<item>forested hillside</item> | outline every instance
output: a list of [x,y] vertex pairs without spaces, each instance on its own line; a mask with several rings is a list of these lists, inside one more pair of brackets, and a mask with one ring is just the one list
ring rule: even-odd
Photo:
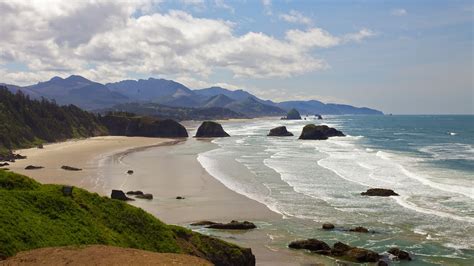
[[27,147],[45,142],[51,142],[64,140],[72,138],[87,137],[107,134],[107,129],[101,125],[98,119],[94,114],[84,111],[77,107],[72,105],[66,106],[59,106],[52,102],[45,100],[32,100],[27,96],[20,92],[16,94],[9,92],[6,87],[0,86],[0,154],[5,153],[11,149]]

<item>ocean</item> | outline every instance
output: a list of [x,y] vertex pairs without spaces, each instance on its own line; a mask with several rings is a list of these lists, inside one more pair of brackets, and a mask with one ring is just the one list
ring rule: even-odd
[[[200,153],[197,159],[209,173],[229,188],[261,203],[284,217],[280,222],[259,224],[267,231],[274,247],[285,247],[290,240],[313,237],[332,243],[338,241],[383,252],[394,245],[415,254],[417,265],[474,265],[474,116],[436,115],[397,115],[387,116],[325,116],[323,121],[308,116],[305,120],[258,119],[247,121],[230,121],[223,124],[224,128],[232,137],[212,140],[218,148]],[[336,137],[321,141],[313,140],[297,140],[303,126],[310,123],[325,124],[343,131],[347,137]],[[400,197],[368,197],[359,195],[371,187],[392,188]],[[327,231],[321,230],[321,224],[327,222],[334,223],[338,228],[366,227],[375,232],[370,234],[352,233],[343,230]],[[266,137],[270,129],[284,124],[295,137]]]

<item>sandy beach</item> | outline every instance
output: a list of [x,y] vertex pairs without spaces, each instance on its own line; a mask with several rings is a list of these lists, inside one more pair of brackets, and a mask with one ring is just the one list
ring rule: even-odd
[[[83,188],[108,197],[112,189],[139,190],[155,195],[153,201],[137,200],[130,203],[151,213],[166,223],[188,226],[192,221],[209,220],[224,222],[232,220],[247,220],[262,223],[281,219],[281,215],[271,211],[264,205],[232,191],[207,173],[197,161],[197,154],[204,149],[211,149],[215,146],[207,140],[203,142],[195,139],[180,140],[133,137],[97,137],[45,145],[43,149],[34,148],[16,151],[29,158],[23,160],[19,160],[8,167],[13,171],[27,175],[42,183],[68,184]],[[287,265],[315,263],[316,259],[284,248],[278,249],[269,246],[270,239],[267,232],[258,230],[248,232],[230,233],[210,232],[204,231],[204,233],[218,236],[228,241],[252,248],[259,265]],[[82,171],[66,171],[60,168],[63,164],[83,169]],[[24,170],[27,165],[43,166],[43,169],[33,170]],[[134,170],[134,175],[128,175],[126,170]],[[184,196],[185,200],[177,200],[176,196]]]

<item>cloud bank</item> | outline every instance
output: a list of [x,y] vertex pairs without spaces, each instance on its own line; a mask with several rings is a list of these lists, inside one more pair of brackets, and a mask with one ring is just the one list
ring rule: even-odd
[[[357,42],[374,35],[368,28],[341,36],[335,36],[322,28],[312,27],[305,30],[294,29],[287,31],[284,38],[279,39],[261,32],[249,32],[239,35],[234,32],[235,23],[229,21],[196,17],[183,11],[173,10],[161,13],[151,12],[157,1],[138,0],[134,1],[26,1],[12,1],[0,2],[0,12],[2,16],[0,27],[0,73],[3,77],[2,82],[25,84],[43,80],[54,75],[77,73],[98,81],[106,82],[129,77],[130,73],[145,75],[191,75],[205,78],[218,70],[230,71],[234,77],[266,78],[279,77],[287,77],[324,69],[328,66],[327,62],[312,55],[315,49],[329,48],[349,42]],[[309,25],[310,21],[291,11],[286,19]],[[191,1],[188,3],[198,3],[201,1]]]

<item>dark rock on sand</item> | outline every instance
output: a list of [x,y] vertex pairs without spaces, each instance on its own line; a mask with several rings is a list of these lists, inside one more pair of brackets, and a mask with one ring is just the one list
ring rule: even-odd
[[40,144],[36,147],[39,149],[43,149],[44,148],[43,144]]
[[200,138],[223,137],[229,137],[229,134],[226,133],[220,124],[212,121],[204,121],[200,126],[197,131],[195,137]]
[[142,195],[145,194],[141,191],[129,191],[125,194],[130,195]]
[[333,246],[332,251],[331,249],[331,254],[334,256],[342,256],[348,251],[353,247],[351,247],[341,242],[336,242]]
[[325,223],[322,225],[322,229],[327,230],[331,230],[335,228],[334,224],[329,223]]
[[6,163],[0,163],[0,167],[9,166],[9,163],[5,162]]
[[113,199],[115,199],[125,201],[132,201],[134,200],[126,196],[124,192],[120,190],[112,190],[111,197]]
[[127,174],[131,175],[135,172],[133,170],[129,170],[128,169]]
[[319,125],[309,124],[304,127],[300,136],[299,139],[323,140],[325,140],[329,138],[330,137],[341,136],[345,136],[342,132],[324,125]]
[[290,110],[287,114],[286,119],[289,120],[301,120],[301,117],[299,112],[294,108]]
[[137,195],[136,194],[136,198],[142,199],[146,199],[151,200],[153,199],[153,195],[148,193],[147,194]]
[[69,166],[62,166],[61,169],[69,171],[82,171],[82,169]]
[[179,196],[177,196],[176,199],[180,200],[185,199],[185,197]]
[[375,188],[370,188],[372,189],[368,189],[366,192],[362,192],[361,195],[370,196],[380,196],[384,197],[393,196],[400,196],[392,190],[391,189]]
[[328,244],[322,241],[315,239],[308,239],[306,240],[302,240],[294,241],[289,244],[289,248],[296,249],[304,249],[312,251],[330,251],[331,249]]
[[286,130],[288,129],[284,126],[279,126],[281,127],[272,128],[267,136],[292,136],[294,135],[290,132]]
[[35,170],[45,168],[41,166],[39,166],[29,165],[25,167],[25,170]]
[[361,226],[349,229],[350,232],[367,233],[369,233],[369,230],[367,228],[363,227],[359,227]]
[[400,260],[406,260],[410,261],[412,260],[410,255],[409,253],[398,248],[390,248],[387,252],[393,255]]
[[15,154],[10,151],[9,150],[6,154],[0,155],[0,161],[1,161],[15,162],[15,160],[26,159],[27,157],[19,154]]
[[216,224],[216,222],[208,221],[204,220],[206,221],[201,221],[189,224],[192,226],[203,226],[212,225]]
[[234,220],[229,223],[217,223],[207,226],[207,228],[217,229],[234,230],[245,230],[254,229],[256,228],[255,224],[252,223],[247,221],[241,222],[239,222]]

